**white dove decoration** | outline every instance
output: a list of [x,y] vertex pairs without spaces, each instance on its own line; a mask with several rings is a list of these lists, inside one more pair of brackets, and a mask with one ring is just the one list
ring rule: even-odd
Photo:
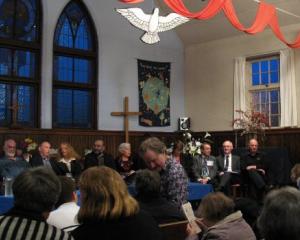
[[159,9],[155,8],[152,15],[146,14],[139,8],[129,8],[125,9],[116,9],[116,11],[126,18],[127,18],[130,23],[134,26],[147,32],[140,39],[146,43],[151,44],[156,43],[160,41],[158,34],[158,32],[162,32],[170,30],[184,23],[189,21],[189,18],[187,18],[175,13],[171,13],[164,17],[159,15]]

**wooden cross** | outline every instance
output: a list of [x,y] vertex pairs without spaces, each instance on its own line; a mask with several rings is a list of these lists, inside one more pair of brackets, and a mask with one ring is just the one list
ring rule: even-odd
[[129,116],[143,115],[142,114],[141,112],[129,112],[129,100],[127,95],[124,99],[124,111],[122,112],[111,112],[111,115],[114,116],[123,116],[124,118],[124,124],[125,138],[125,142],[128,143],[129,141]]
[[18,114],[18,110],[22,108],[23,107],[19,105],[17,101],[15,101],[12,106],[9,106],[8,109],[10,109],[12,112],[12,122],[11,126],[12,128],[16,128],[20,127],[17,122],[18,118],[17,120]]

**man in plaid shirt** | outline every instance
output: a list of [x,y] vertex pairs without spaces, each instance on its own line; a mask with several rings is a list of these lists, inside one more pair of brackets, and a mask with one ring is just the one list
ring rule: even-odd
[[161,192],[162,196],[169,200],[174,202],[179,208],[182,203],[186,202],[187,198],[187,193],[188,179],[182,166],[178,164],[173,160],[168,158],[166,151],[166,145],[157,138],[153,137],[146,140],[141,144],[140,149],[140,153],[149,169],[159,172],[161,177]]

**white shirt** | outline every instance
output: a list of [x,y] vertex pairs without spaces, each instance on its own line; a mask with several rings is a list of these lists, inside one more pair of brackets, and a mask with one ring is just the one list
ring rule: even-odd
[[[79,210],[79,206],[74,202],[67,202],[69,203],[65,203],[60,206],[55,210],[51,212],[47,220],[47,223],[56,227],[60,229],[63,229],[70,226],[77,225],[78,225],[77,216],[77,214]],[[76,227],[72,228],[69,228],[65,230],[68,231],[68,232],[75,229]]]
[[[232,172],[232,154],[227,155],[228,157],[228,167],[227,172]],[[224,169],[226,167],[225,162],[226,164],[226,156],[225,154],[224,161]]]

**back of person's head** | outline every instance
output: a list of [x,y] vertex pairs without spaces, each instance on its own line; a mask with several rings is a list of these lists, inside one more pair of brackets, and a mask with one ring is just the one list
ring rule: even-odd
[[260,207],[258,203],[254,200],[249,198],[238,198],[235,202],[235,210],[240,210],[242,213],[245,220],[250,226],[254,226],[258,217],[260,213]]
[[64,176],[60,176],[58,177],[61,184],[61,192],[58,200],[55,206],[57,208],[61,205],[65,203],[71,202],[75,200],[74,195],[74,194],[76,190],[76,186],[74,181],[72,178]]
[[27,210],[38,213],[48,212],[52,210],[59,197],[61,189],[61,185],[57,177],[54,172],[46,168],[42,167],[38,167],[27,170],[23,172],[15,178],[14,182],[12,187],[14,196],[14,204],[16,208],[20,209]]
[[102,167],[91,167],[84,171],[80,176],[79,185],[81,193],[81,206],[78,215],[78,219],[79,223],[88,222],[106,219],[117,219],[122,216],[126,217],[135,215],[139,209],[138,204],[134,198],[129,195],[127,186],[120,175],[113,169],[104,166]]
[[262,212],[258,220],[258,226],[263,236],[267,240],[298,240],[300,235],[300,191],[294,188],[290,187],[287,187],[272,191],[266,196]]
[[158,172],[149,170],[148,169],[145,169],[137,171],[135,181],[135,187],[138,194],[138,197],[144,199],[152,199],[158,197],[160,194],[160,176]]
[[202,218],[207,222],[214,224],[222,220],[226,217],[234,212],[234,208],[235,206],[233,200],[226,196],[222,193],[221,192],[217,192],[215,193],[211,193],[205,196],[202,200],[200,205],[198,209],[197,208],[196,216]]

